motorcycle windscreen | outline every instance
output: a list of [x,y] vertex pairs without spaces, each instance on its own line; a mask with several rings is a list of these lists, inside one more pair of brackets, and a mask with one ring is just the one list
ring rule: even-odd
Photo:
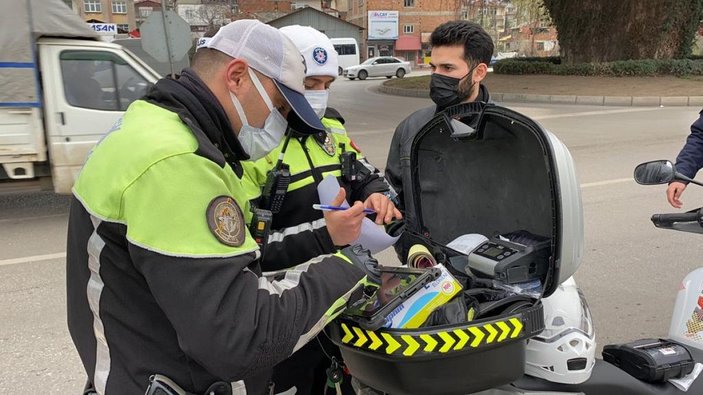
[[[456,119],[440,114],[427,124],[414,140],[411,157],[415,188],[414,193],[418,218],[424,232],[434,241],[445,244],[464,234],[477,233],[488,237],[524,229],[534,234],[552,239],[552,262],[557,255],[559,205],[554,166],[547,135],[537,124],[523,115],[501,107],[488,105],[475,126],[475,133],[469,134],[465,130],[455,131]],[[548,295],[557,284],[546,284],[545,290]]]

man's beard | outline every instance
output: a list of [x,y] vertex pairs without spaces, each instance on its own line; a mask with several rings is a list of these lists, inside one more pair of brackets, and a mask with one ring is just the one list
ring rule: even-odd
[[462,102],[468,99],[475,93],[477,88],[478,88],[478,84],[473,82],[470,74],[467,78],[460,82],[457,92],[458,96],[463,98]]

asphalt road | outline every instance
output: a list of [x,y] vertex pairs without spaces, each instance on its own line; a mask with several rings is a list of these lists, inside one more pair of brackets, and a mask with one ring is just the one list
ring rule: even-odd
[[[585,255],[576,279],[587,297],[593,312],[599,345],[645,337],[666,335],[676,292],[685,273],[699,266],[700,242],[696,235],[658,230],[651,225],[649,218],[653,213],[674,211],[665,202],[664,186],[639,187],[630,179],[636,163],[655,159],[674,159],[697,115],[697,108],[627,108],[512,104],[506,103],[510,107],[533,117],[565,142],[575,159],[581,185],[585,219]],[[80,391],[84,380],[82,367],[70,340],[66,327],[64,256],[69,198],[46,193],[0,195],[0,394],[29,393],[70,394]],[[333,85],[331,104],[346,117],[349,133],[375,165],[384,167],[389,140],[396,125],[411,112],[429,104],[429,100],[381,95],[374,90],[383,78],[363,81],[341,80]],[[703,191],[691,187],[684,195],[685,208],[690,209],[703,205]],[[393,263],[393,254],[387,252],[380,255],[383,262]]]

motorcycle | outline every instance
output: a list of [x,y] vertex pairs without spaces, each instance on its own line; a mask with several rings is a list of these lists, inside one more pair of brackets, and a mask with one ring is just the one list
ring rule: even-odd
[[[527,375],[506,387],[480,392],[481,395],[518,394],[626,394],[638,395],[655,394],[703,394],[703,378],[697,376],[686,392],[668,382],[650,383],[639,380],[618,367],[601,359],[596,359],[590,377],[582,383],[570,384],[557,383]],[[667,338],[686,346],[695,362],[703,364],[703,267],[694,270],[685,277],[677,296]],[[642,185],[651,185],[666,184],[672,181],[681,181],[703,186],[703,183],[693,180],[677,172],[674,165],[668,159],[643,163],[637,166],[634,172],[635,181]],[[650,219],[657,228],[703,234],[703,207],[685,213],[655,214]],[[543,355],[543,359],[550,359]]]
[[[580,264],[583,247],[583,220],[579,188],[571,156],[563,143],[528,117],[505,108],[489,104],[479,108],[457,106],[455,110],[438,114],[415,138],[411,147],[410,164],[416,184],[412,192],[423,233],[416,235],[416,243],[426,246],[434,257],[455,275],[470,274],[475,268],[506,284],[538,283],[538,296],[502,304],[480,303],[478,312],[491,312],[469,321],[415,329],[370,328],[350,320],[341,320],[330,328],[331,339],[339,346],[346,366],[358,383],[357,392],[363,394],[472,394],[487,395],[529,394],[703,394],[703,378],[695,378],[686,392],[667,382],[650,383],[637,379],[618,366],[595,357],[595,335],[586,301],[571,277]],[[694,361],[703,363],[703,268],[688,275],[678,296],[669,338],[686,346]],[[657,214],[651,218],[657,227],[703,234],[703,209],[683,214]],[[681,177],[670,162],[658,161],[641,164],[635,172],[636,181],[643,184],[661,184],[676,179],[698,183]],[[458,235],[479,235],[490,240],[468,253],[459,254],[447,247]],[[457,120],[472,114],[479,119],[469,131],[456,127]],[[527,248],[516,248],[504,234],[520,238],[526,234],[532,237]],[[490,172],[475,163],[490,164]],[[500,206],[496,206],[494,196],[500,196]]]

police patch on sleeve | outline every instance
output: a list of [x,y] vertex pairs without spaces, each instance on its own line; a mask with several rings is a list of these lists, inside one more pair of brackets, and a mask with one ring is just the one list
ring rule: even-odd
[[350,140],[350,144],[354,150],[355,150],[359,153],[361,153],[361,150],[356,144],[353,140]]
[[316,47],[313,51],[313,59],[317,64],[322,66],[323,65],[327,63],[328,57],[327,51],[323,48],[320,47]]
[[222,243],[229,246],[236,247],[243,245],[246,231],[242,212],[237,203],[231,196],[218,196],[209,203],[206,214],[208,226],[213,235]]

